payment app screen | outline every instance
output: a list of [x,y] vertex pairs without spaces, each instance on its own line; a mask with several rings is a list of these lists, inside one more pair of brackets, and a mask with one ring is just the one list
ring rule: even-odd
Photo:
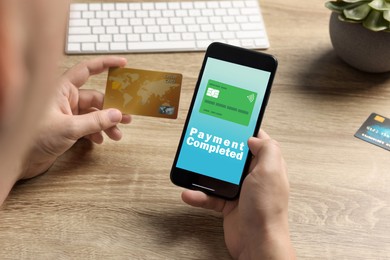
[[195,102],[182,145],[180,154],[177,163],[177,167],[200,174],[239,185],[248,150],[247,141],[253,134],[260,109],[264,100],[266,89],[271,73],[264,71],[216,59],[208,57]]

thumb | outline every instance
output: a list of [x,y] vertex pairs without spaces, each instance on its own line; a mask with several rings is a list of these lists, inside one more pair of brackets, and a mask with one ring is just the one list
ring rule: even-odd
[[248,146],[252,154],[252,155],[256,156],[261,148],[262,144],[262,143],[261,139],[254,137],[250,137],[252,138],[249,138],[248,142]]
[[72,119],[73,122],[72,133],[68,133],[76,140],[85,136],[103,131],[117,125],[117,124],[121,122],[122,118],[122,114],[119,110],[115,109],[108,109],[106,110],[100,110],[81,115],[73,116]]
[[262,139],[255,137],[250,137],[248,141],[248,146],[253,156],[249,167],[249,172],[252,172],[258,161],[260,159],[258,155],[263,145],[263,143]]

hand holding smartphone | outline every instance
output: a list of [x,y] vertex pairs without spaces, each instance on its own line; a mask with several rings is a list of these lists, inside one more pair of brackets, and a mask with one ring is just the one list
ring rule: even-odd
[[238,197],[242,183],[249,166],[251,155],[246,141],[258,132],[268,100],[277,65],[276,59],[270,55],[220,43],[213,43],[208,48],[205,56],[178,148],[171,171],[171,179],[174,184],[189,189],[200,190],[208,194],[228,199],[234,199]]

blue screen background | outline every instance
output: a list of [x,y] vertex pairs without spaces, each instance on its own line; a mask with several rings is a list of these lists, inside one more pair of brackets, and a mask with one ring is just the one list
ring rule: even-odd
[[[264,100],[265,93],[271,72],[264,71],[208,57],[206,63],[203,76],[201,80],[197,96],[189,123],[185,135],[177,163],[177,167],[238,185],[242,175],[245,162],[247,158],[248,149],[247,142],[248,138],[252,136],[261,106]],[[204,114],[199,112],[200,107],[205,90],[209,79],[215,80],[227,84],[252,91],[257,92],[257,96],[249,125],[245,126]],[[192,126],[196,128],[200,131],[233,141],[245,142],[243,160],[234,159],[214,153],[211,154],[204,150],[185,144]]]

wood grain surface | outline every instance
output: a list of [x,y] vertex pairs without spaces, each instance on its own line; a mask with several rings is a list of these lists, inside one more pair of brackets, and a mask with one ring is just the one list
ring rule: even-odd
[[[369,74],[357,71],[344,63],[333,52],[328,33],[329,12],[324,6],[324,0],[260,0],[271,46],[266,52],[275,55],[280,62],[271,96],[262,127],[281,144],[288,167],[291,186],[289,216],[292,239],[299,259],[390,259],[390,152],[357,139],[353,135],[372,111],[390,117],[390,74]],[[143,69],[160,70],[182,73],[184,77],[179,117],[176,121],[134,116],[132,124],[121,127],[125,137],[119,142],[107,141],[102,145],[93,145],[83,139],[68,152],[44,175],[18,184],[12,191],[0,212],[0,259],[230,259],[224,243],[221,218],[215,213],[186,206],[180,199],[181,189],[170,183],[169,173],[197,78],[204,53],[127,54],[129,66]],[[106,73],[92,78],[85,87],[105,91]],[[93,56],[65,56],[63,63],[64,69]]]

